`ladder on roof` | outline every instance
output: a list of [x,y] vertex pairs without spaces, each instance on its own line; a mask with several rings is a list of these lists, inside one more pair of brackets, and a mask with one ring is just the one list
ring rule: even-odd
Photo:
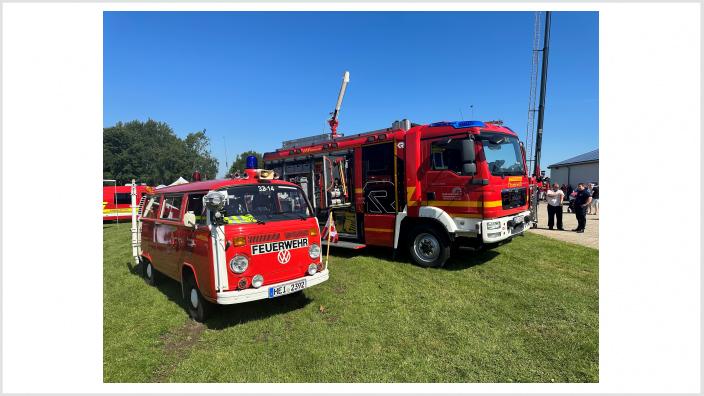
[[144,204],[147,198],[147,194],[143,194],[139,202],[137,212],[137,217],[140,218],[142,217],[143,213]]
[[526,131],[526,154],[527,168],[529,171],[533,169],[534,162],[535,128],[535,115],[538,110],[536,106],[537,94],[537,83],[539,67],[539,59],[538,55],[541,51],[540,47],[541,29],[541,12],[535,12],[533,39],[532,57],[530,77],[530,85],[528,109],[528,117]]

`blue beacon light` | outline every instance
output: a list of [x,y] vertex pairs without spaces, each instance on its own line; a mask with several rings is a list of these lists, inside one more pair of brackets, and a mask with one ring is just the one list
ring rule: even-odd
[[254,156],[251,155],[246,158],[246,169],[258,169],[257,158]]

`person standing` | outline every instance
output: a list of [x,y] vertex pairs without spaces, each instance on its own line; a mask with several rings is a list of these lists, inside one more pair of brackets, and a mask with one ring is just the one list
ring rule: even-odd
[[577,220],[578,224],[577,228],[571,230],[579,233],[583,233],[586,226],[586,216],[587,206],[591,203],[592,199],[590,192],[585,187],[584,183],[578,183],[574,204],[574,210]]
[[593,187],[592,192],[592,201],[590,207],[590,214],[592,208],[594,209],[593,213],[594,215],[598,215],[599,205],[599,189],[598,185]]
[[555,216],[557,219],[557,230],[563,230],[562,215],[562,202],[564,198],[564,192],[560,189],[558,184],[554,183],[552,189],[546,192],[547,201],[548,219],[548,226],[551,231],[555,223]]

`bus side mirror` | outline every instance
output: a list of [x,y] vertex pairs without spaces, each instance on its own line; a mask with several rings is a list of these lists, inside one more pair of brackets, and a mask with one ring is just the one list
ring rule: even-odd
[[183,222],[184,226],[191,228],[195,228],[196,226],[196,218],[194,213],[192,212],[187,212],[184,216]]

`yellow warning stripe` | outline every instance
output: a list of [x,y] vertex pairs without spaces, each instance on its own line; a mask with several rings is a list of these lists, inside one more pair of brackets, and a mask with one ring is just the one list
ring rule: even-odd
[[379,228],[377,228],[365,227],[365,231],[370,232],[380,232],[389,233],[393,233],[393,229]]
[[131,208],[114,208],[112,209],[103,209],[103,213],[105,214],[124,213],[131,213]]

